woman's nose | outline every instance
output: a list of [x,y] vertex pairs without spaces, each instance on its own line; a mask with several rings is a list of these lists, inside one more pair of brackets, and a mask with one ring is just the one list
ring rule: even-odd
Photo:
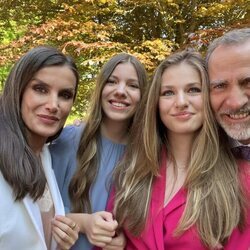
[[49,112],[53,113],[57,112],[59,105],[58,97],[56,96],[50,95],[48,98],[46,105],[46,109],[50,111]]
[[188,101],[187,97],[185,93],[182,92],[177,94],[176,99],[175,106],[179,108],[186,107],[188,105]]
[[120,83],[116,85],[116,94],[118,95],[122,95],[123,96],[124,95],[125,97],[126,93],[126,84],[122,83]]

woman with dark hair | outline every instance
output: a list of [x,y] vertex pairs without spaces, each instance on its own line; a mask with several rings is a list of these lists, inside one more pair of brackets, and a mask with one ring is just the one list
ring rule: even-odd
[[[124,152],[134,118],[137,112],[138,105],[145,92],[147,81],[146,72],[142,64],[133,56],[125,53],[121,53],[113,57],[104,65],[99,74],[93,94],[92,101],[90,108],[89,117],[83,127],[66,127],[61,135],[51,146],[53,165],[65,205],[74,213],[70,215],[79,224],[81,233],[78,241],[73,247],[73,249],[91,249],[94,245],[114,249],[118,249],[122,248],[122,241],[118,240],[115,230],[117,226],[117,222],[112,218],[112,214],[104,211],[109,193],[111,176],[114,168]],[[68,197],[68,187],[71,200],[71,204]],[[65,155],[62,160],[61,155]]]
[[51,166],[50,154],[46,143],[59,134],[71,109],[76,94],[78,82],[78,75],[76,66],[71,59],[52,47],[41,46],[33,49],[20,58],[11,71],[6,81],[0,101],[0,200],[0,250],[6,250],[15,249],[36,250],[56,249],[57,245],[62,249],[69,249],[78,237],[79,228],[71,219],[64,216],[64,207]]

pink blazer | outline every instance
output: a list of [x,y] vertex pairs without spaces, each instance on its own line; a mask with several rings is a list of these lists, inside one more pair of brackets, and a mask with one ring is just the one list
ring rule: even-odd
[[[203,250],[207,249],[202,243],[194,226],[178,237],[174,236],[174,232],[183,212],[186,201],[186,193],[185,189],[180,189],[170,202],[163,208],[164,201],[166,178],[166,154],[163,152],[162,159],[162,165],[160,169],[160,175],[153,184],[152,195],[148,220],[146,227],[140,236],[138,237],[133,236],[130,232],[125,229],[124,232],[127,238],[127,244],[126,249],[131,250],[177,250]],[[233,232],[227,243],[224,247],[225,250],[250,250],[250,211],[248,211],[248,218],[247,225],[244,231],[242,233],[236,228]],[[250,166],[249,162],[240,161],[239,166],[242,180],[250,194]],[[110,198],[108,205],[108,211],[112,211],[113,204],[112,203],[114,196]]]

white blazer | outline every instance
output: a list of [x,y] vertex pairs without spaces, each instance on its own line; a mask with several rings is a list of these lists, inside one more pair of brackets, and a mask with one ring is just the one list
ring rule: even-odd
[[[27,195],[22,201],[15,201],[12,193],[12,189],[5,180],[0,171],[0,250],[47,250],[46,244],[45,242],[41,217],[40,211],[38,205]],[[63,203],[61,197],[51,165],[51,157],[47,145],[45,145],[42,150],[41,157],[43,167],[54,204],[56,215],[65,215]],[[57,244],[52,237],[52,243],[51,250],[56,250]]]

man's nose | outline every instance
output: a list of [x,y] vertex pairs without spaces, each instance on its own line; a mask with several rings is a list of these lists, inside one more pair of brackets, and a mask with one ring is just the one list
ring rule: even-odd
[[241,108],[248,103],[249,99],[249,97],[245,89],[238,85],[233,88],[231,88],[228,94],[226,101],[227,106],[231,109],[233,110],[237,110]]

